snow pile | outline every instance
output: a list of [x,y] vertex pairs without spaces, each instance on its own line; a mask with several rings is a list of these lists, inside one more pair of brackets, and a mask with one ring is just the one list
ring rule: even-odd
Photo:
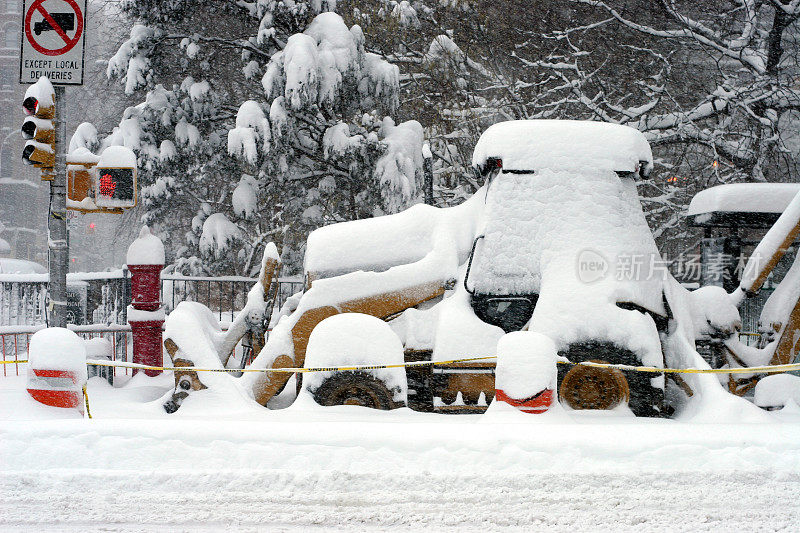
[[[197,368],[223,369],[222,362],[226,355],[220,353],[225,340],[225,336],[216,317],[207,307],[199,303],[183,301],[179,303],[168,316],[165,323],[164,340],[171,339],[178,347],[178,352],[172,355],[173,362],[177,360],[189,361]],[[208,388],[191,392],[182,402],[177,414],[181,415],[234,412],[237,408],[254,409],[261,409],[244,390],[238,380],[227,373],[221,372],[199,372],[199,380]],[[161,403],[171,397],[172,389],[168,394],[162,398]]]
[[179,354],[172,357],[176,359],[186,359],[192,361],[196,367],[212,368],[219,367],[222,359],[217,348],[223,344],[224,336],[218,321],[207,307],[197,302],[184,301],[179,303],[169,315],[165,323],[164,339],[170,339],[177,344],[180,350]]
[[137,161],[135,153],[129,148],[122,146],[109,146],[101,152],[99,161],[97,163],[98,168],[106,167],[113,168],[136,168]]
[[402,123],[396,126],[391,118],[386,117],[383,121],[379,134],[382,141],[386,144],[387,148],[383,156],[376,163],[375,176],[379,181],[382,189],[388,190],[384,196],[388,201],[386,207],[390,212],[394,212],[409,204],[417,193],[418,185],[421,180],[421,173],[417,170],[422,168],[422,148],[424,140],[424,135],[422,127],[419,122],[413,120]]
[[413,263],[422,259],[434,249],[434,243],[439,236],[458,252],[458,265],[466,261],[475,233],[475,225],[483,203],[482,195],[480,191],[469,200],[452,208],[439,208],[418,204],[398,214],[336,224],[317,229],[309,235],[304,262],[304,270],[318,277],[327,277],[360,270],[380,272],[396,265]]
[[29,367],[28,380],[37,379],[30,370],[59,370],[73,372],[77,378],[77,387],[80,388],[87,381],[87,371],[86,364],[87,354],[85,342],[74,332],[65,328],[45,328],[34,333],[30,340],[28,353]]
[[441,309],[442,305],[435,305],[425,309],[410,308],[406,310],[399,316],[391,320],[389,324],[401,340],[405,348],[409,350],[433,350],[436,336],[436,331],[439,321],[439,313]]
[[791,402],[795,403],[795,408],[800,405],[800,377],[789,374],[778,374],[764,377],[757,384],[755,388],[753,401],[757,406],[765,408],[782,408],[786,406]]
[[86,164],[97,164],[100,158],[89,150],[89,149],[82,146],[78,146],[68,154],[68,160],[71,164],[68,165],[68,170],[86,170],[84,166]]
[[600,122],[558,120],[503,121],[490,127],[482,134],[473,152],[472,166],[483,167],[489,158],[501,158],[504,169],[517,170],[526,170],[591,168],[596,170],[634,172],[638,171],[641,161],[652,167],[652,154],[649,144],[642,133],[631,127]]
[[[404,350],[401,341],[388,324],[377,318],[359,313],[342,313],[325,319],[314,328],[309,339],[305,362],[306,368],[366,365],[391,365],[404,363]],[[405,404],[407,400],[407,386],[404,368],[391,368],[365,371],[384,383],[393,394],[393,400]],[[303,389],[311,394],[321,386],[324,381],[334,375],[335,371],[305,373],[303,377]]]
[[241,238],[241,231],[239,227],[228,219],[224,213],[213,213],[203,222],[202,231],[199,244],[200,248],[203,253],[210,255],[217,259],[221,258],[227,253],[230,246]]
[[519,331],[504,335],[498,342],[497,346],[496,389],[502,390],[510,397],[516,399],[528,399],[546,389],[556,389],[557,372],[556,367],[557,354],[555,345],[551,339],[545,335],[532,332]]
[[175,126],[175,138],[179,145],[187,145],[191,148],[197,145],[200,139],[200,134],[198,128],[194,125],[187,122],[185,118],[182,118]]
[[161,240],[150,232],[149,228],[146,224],[140,231],[138,238],[129,246],[126,257],[126,263],[129,265],[165,265],[165,251],[164,246]]
[[418,27],[420,24],[417,12],[408,0],[403,0],[399,2],[393,0],[389,3],[392,8],[391,15],[397,20],[401,27],[409,27],[407,26]]
[[[21,259],[7,258],[0,258],[0,273],[5,274],[18,274],[22,275],[27,274],[48,274],[48,269],[45,267],[35,262]],[[33,281],[27,278],[18,280],[21,281]],[[41,281],[47,281],[46,275]]]
[[49,107],[54,106],[54,98],[55,96],[52,84],[46,76],[42,76],[37,81],[37,82],[28,87],[25,93],[24,99],[31,97],[37,99],[37,108],[42,109]]
[[695,334],[695,338],[712,334],[719,334],[726,337],[741,329],[741,320],[739,311],[727,292],[722,287],[714,286],[705,286],[689,293],[689,300],[691,307]]
[[156,310],[152,311],[136,309],[131,305],[126,306],[126,316],[128,323],[135,322],[151,322],[155,321],[162,322],[166,319],[166,312],[163,306]]
[[113,355],[113,348],[112,344],[108,339],[100,337],[89,339],[84,339],[87,359],[112,359]]
[[126,115],[120,122],[119,126],[115,127],[110,135],[104,139],[103,146],[124,146],[136,150],[140,149],[142,144],[142,137],[143,133],[138,116],[127,116],[127,111],[136,108],[127,108]]
[[464,270],[462,267],[455,292],[437,305],[439,319],[435,325],[436,331],[432,361],[442,361],[466,357],[496,356],[497,342],[504,336],[504,331],[499,327],[481,321],[474,313],[470,303],[470,298],[463,285],[463,276]]
[[327,128],[323,136],[322,145],[325,157],[327,158],[334,154],[342,155],[346,154],[349,150],[358,146],[363,137],[359,136],[351,136],[348,125],[342,122],[340,122],[328,128]]
[[800,190],[800,184],[794,183],[739,183],[720,185],[703,190],[693,197],[686,214],[688,216],[693,216],[716,212],[746,212],[769,213],[782,213]]

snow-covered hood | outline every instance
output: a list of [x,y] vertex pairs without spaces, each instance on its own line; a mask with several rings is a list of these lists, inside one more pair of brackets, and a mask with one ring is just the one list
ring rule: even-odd
[[614,171],[586,168],[579,170],[544,169],[533,174],[500,173],[488,188],[485,208],[478,232],[483,237],[477,244],[468,283],[470,289],[483,294],[539,294],[529,329],[552,336],[561,349],[574,342],[603,339],[635,352],[647,363],[658,364],[661,359],[660,343],[653,319],[641,312],[620,308],[617,303],[626,302],[661,315],[666,315],[663,294],[667,272],[645,219],[633,180],[619,177]]

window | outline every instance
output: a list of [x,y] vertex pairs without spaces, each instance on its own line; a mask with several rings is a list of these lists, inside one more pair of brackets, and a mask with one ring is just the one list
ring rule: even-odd
[[8,25],[5,29],[4,47],[7,48],[17,49],[19,45],[19,37],[18,28],[14,25]]
[[11,161],[12,155],[12,151],[10,146],[5,146],[0,153],[0,177],[10,177],[12,174]]

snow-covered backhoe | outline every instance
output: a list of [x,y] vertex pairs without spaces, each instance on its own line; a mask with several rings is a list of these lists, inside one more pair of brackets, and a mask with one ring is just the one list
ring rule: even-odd
[[[773,260],[749,264],[741,289],[730,295],[720,287],[705,287],[689,293],[670,275],[650,233],[637,195],[636,181],[652,169],[652,152],[642,133],[628,127],[590,121],[509,121],[488,128],[476,146],[472,162],[487,182],[464,204],[442,209],[420,204],[394,215],[337,224],[315,230],[308,238],[305,260],[306,291],[284,310],[250,369],[304,367],[310,335],[322,320],[341,313],[361,313],[387,320],[404,345],[406,361],[442,361],[494,355],[499,338],[510,331],[533,330],[553,338],[561,356],[570,362],[595,361],[636,365],[709,368],[693,345],[698,335],[708,331],[733,340],[741,324],[737,306],[745,295],[757,289],[774,264]],[[716,397],[722,389],[714,375],[688,375],[668,387],[664,375],[559,364],[558,397],[570,409],[611,409],[625,403],[636,416],[667,416],[691,396]],[[482,413],[495,396],[493,360],[407,368],[408,406],[419,411]],[[344,403],[374,407],[397,406],[388,387],[376,391],[374,375],[367,371],[348,373],[348,379],[309,391],[319,404]],[[278,254],[273,249],[266,254],[260,281],[251,292],[247,305],[216,349],[222,365],[239,339],[263,320],[269,306],[264,295],[278,271]],[[764,240],[761,252],[772,258],[782,255],[800,231],[800,198],[798,194]],[[262,406],[285,387],[291,373],[248,372],[239,380]],[[169,336],[169,318],[166,345],[176,364],[197,364],[190,347]],[[206,377],[176,373],[176,396],[198,389]],[[780,339],[799,328],[796,294],[792,313],[774,327]],[[776,339],[775,361],[789,361],[797,351],[795,334],[792,342]]]

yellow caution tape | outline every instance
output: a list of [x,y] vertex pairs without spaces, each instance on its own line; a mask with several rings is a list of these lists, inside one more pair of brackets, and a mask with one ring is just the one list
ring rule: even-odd
[[83,395],[85,404],[86,412],[89,419],[92,419],[92,416],[90,410],[86,384],[82,388]]
[[[496,359],[496,355],[481,357],[466,358],[443,361],[424,361],[386,365],[360,365],[352,366],[303,368],[293,367],[257,369],[249,368],[242,369],[185,367],[169,367],[145,365],[135,363],[119,362],[111,362],[99,360],[87,360],[88,365],[147,370],[193,372],[217,372],[230,373],[253,372],[298,373],[338,371],[354,371],[444,365],[466,362],[471,362]],[[725,374],[776,373],[794,371],[800,371],[800,363],[752,367],[708,369],[694,368],[685,368],[681,369],[589,362],[573,362],[560,360],[556,363],[578,366],[586,366],[648,373]],[[27,363],[27,360],[14,360],[10,361],[2,361],[3,364],[18,364]]]

